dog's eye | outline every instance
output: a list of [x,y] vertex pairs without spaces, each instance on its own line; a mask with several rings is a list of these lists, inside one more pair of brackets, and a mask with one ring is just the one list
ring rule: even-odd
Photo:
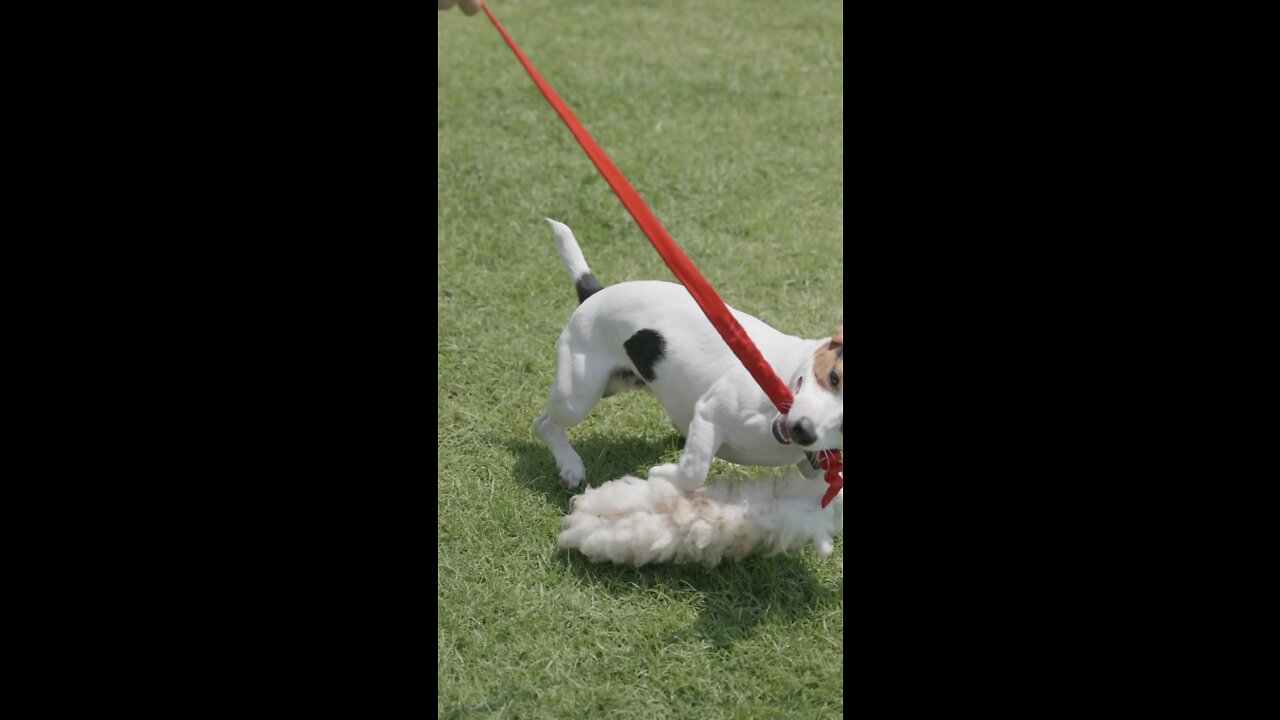
[[803,375],[802,375],[797,378],[796,387],[797,392],[802,386],[804,377]]
[[833,389],[836,388],[839,382],[839,377],[836,371],[833,370],[830,374],[829,379],[830,385]]

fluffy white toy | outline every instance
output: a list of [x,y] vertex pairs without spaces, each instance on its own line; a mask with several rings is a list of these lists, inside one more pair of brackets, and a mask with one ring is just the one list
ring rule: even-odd
[[750,476],[740,472],[709,478],[706,485],[690,492],[681,490],[667,478],[675,477],[675,464],[651,468],[648,481],[629,475],[586,490],[571,500],[571,512],[562,520],[566,528],[558,537],[560,547],[577,549],[593,561],[642,566],[649,563],[698,562],[712,568],[723,559],[740,559],[754,552],[773,554],[798,549],[811,542],[824,559],[833,551],[835,535],[843,531],[843,491],[839,492],[825,510],[819,504],[829,485],[822,479],[806,480],[794,466],[765,476]]

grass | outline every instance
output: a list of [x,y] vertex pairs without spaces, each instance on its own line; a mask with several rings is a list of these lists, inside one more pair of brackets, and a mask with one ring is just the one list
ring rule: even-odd
[[[713,570],[684,566],[635,569],[594,564],[554,546],[571,495],[558,486],[553,460],[530,427],[547,400],[557,335],[578,303],[543,217],[564,221],[573,229],[596,276],[606,285],[634,279],[674,278],[483,15],[438,14],[438,601],[438,716],[445,718],[830,718],[843,716],[843,542],[826,562],[812,553],[726,563]],[[841,4],[729,0],[656,2],[492,0],[496,14],[728,304],[795,335],[821,338],[842,320],[843,113]],[[595,484],[678,458],[680,440],[655,399],[642,392],[606,399],[570,434]]]

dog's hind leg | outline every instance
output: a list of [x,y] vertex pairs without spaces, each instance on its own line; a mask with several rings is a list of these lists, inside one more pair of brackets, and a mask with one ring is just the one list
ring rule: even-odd
[[572,340],[566,336],[557,345],[557,368],[546,410],[534,423],[534,429],[550,449],[556,461],[561,482],[568,489],[576,489],[586,479],[586,469],[580,457],[569,443],[566,430],[582,421],[604,394],[615,365],[598,353],[575,351]]

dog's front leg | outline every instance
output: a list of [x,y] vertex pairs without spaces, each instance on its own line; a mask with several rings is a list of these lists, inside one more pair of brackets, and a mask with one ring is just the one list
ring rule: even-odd
[[709,419],[701,401],[689,426],[685,448],[678,465],[679,471],[679,485],[686,490],[692,490],[704,485],[710,472],[711,464],[722,442],[722,433],[720,427]]
[[721,426],[712,420],[716,415],[717,405],[704,396],[695,406],[693,418],[687,430],[685,448],[678,464],[669,464],[655,467],[650,470],[650,477],[660,477],[671,482],[679,488],[686,491],[692,491],[704,485],[710,470],[711,463],[723,440]]

